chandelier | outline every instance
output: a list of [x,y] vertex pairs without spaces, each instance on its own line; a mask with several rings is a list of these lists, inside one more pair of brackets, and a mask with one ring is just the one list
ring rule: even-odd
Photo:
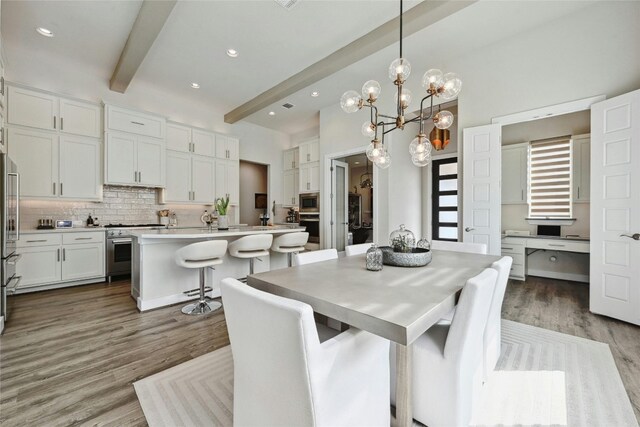
[[[370,80],[365,82],[362,88],[362,97],[356,90],[350,90],[344,93],[341,98],[341,108],[347,113],[353,113],[365,107],[370,109],[370,119],[362,125],[362,134],[367,137],[373,138],[366,151],[367,158],[380,168],[385,169],[390,165],[391,157],[384,143],[384,138],[387,133],[397,129],[403,130],[406,123],[419,122],[419,132],[410,144],[409,149],[414,165],[422,167],[430,163],[434,136],[440,138],[435,146],[436,150],[443,149],[449,141],[449,133],[448,129],[453,123],[453,114],[447,110],[439,111],[433,116],[434,97],[441,97],[446,100],[454,99],[460,92],[462,82],[455,73],[450,72],[445,74],[440,69],[430,69],[423,74],[422,85],[428,94],[420,101],[420,108],[417,116],[410,119],[405,119],[405,111],[408,107],[412,99],[412,93],[403,86],[411,71],[410,61],[403,57],[403,1],[400,0],[400,20],[399,57],[392,62],[389,67],[389,77],[397,87],[395,96],[396,106],[396,115],[387,115],[379,113],[375,104],[381,92],[381,86],[376,80]],[[429,140],[424,132],[424,120],[432,119],[435,127],[430,136],[433,140]],[[424,105],[426,100],[431,100],[427,115]]]

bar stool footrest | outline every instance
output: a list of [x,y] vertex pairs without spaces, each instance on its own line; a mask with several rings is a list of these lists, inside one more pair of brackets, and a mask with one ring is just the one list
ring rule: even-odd
[[[183,294],[187,296],[196,296],[200,295],[200,288],[196,288],[186,291],[184,291]],[[205,287],[204,290],[205,293],[213,291],[212,290],[212,288],[210,287]]]

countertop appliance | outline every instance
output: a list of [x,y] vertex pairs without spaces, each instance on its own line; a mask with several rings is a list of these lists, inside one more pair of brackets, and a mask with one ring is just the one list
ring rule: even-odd
[[140,229],[155,229],[166,228],[166,226],[161,224],[109,224],[104,226],[106,229],[106,273],[108,281],[111,282],[113,276],[122,275],[129,275],[131,272],[132,246],[132,241],[131,230]]
[[15,163],[5,154],[0,154],[0,231],[2,267],[0,277],[1,292],[0,303],[0,315],[7,321],[10,313],[7,296],[14,292],[20,281],[21,277],[16,275],[16,263],[20,258],[20,254],[17,253],[16,244],[20,236],[19,201],[20,178]]
[[287,213],[286,222],[289,223],[298,223],[298,213],[294,208],[290,208],[288,212]]
[[299,195],[299,207],[300,213],[318,213],[319,215],[320,210],[319,193],[304,193]]

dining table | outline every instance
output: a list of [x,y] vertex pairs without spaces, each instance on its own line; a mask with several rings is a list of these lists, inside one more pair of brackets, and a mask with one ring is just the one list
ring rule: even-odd
[[447,251],[432,250],[432,262],[425,266],[409,268],[385,265],[381,271],[370,271],[366,269],[366,254],[346,257],[250,275],[246,278],[248,285],[263,291],[309,304],[315,312],[357,328],[390,340],[396,347],[396,426],[412,426],[412,343],[454,308],[458,297],[467,280],[477,275],[499,258],[498,256]]

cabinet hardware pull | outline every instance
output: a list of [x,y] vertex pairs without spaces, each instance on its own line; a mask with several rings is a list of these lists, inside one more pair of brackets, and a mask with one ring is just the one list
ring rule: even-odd
[[62,197],[63,193],[63,183],[60,183],[60,194]]
[[307,153],[307,162],[311,161],[310,160],[310,155],[311,154]]
[[565,247],[565,245],[563,244],[555,244],[549,243],[548,245],[552,247]]
[[142,183],[141,182],[141,173],[139,170],[138,175],[138,182]]
[[133,124],[144,126],[145,124],[140,122],[132,121],[130,122]]
[[578,185],[577,190],[577,197],[579,200],[580,196],[580,188]]
[[56,195],[56,183],[53,183],[53,191],[52,189],[53,195]]
[[134,182],[137,182],[137,171],[134,171]]
[[621,234],[620,237],[625,237],[630,238],[637,241],[640,240],[640,233],[634,233],[633,235]]
[[44,239],[40,239],[42,240],[28,240],[25,242],[30,243],[34,243],[45,242],[48,240]]
[[503,249],[509,250],[513,250],[513,248],[511,247],[504,247],[503,245],[502,249],[505,250]]
[[60,262],[60,249],[57,249],[57,262]]
[[66,261],[66,248],[63,248],[62,251],[63,257],[63,261]]
[[75,240],[90,240],[93,238],[89,237],[77,237],[79,238],[75,238]]
[[56,129],[56,116],[53,116],[53,128]]
[[60,120],[60,130],[63,130],[63,117],[61,117]]
[[521,192],[521,200],[524,200],[524,189],[522,189]]
[[5,94],[5,81],[4,77],[0,77],[0,93],[3,97]]
[[195,191],[191,192],[193,193],[193,199],[191,199],[195,201]]

